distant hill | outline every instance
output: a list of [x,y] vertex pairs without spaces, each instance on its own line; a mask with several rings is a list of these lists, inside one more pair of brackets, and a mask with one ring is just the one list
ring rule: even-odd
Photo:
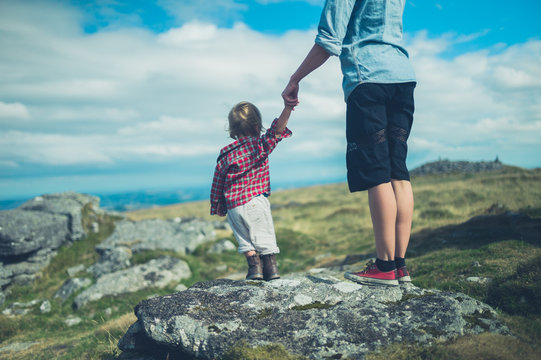
[[477,162],[463,161],[452,161],[445,159],[427,163],[414,169],[410,172],[413,176],[432,174],[459,173],[476,173],[500,170],[505,166],[497,157],[494,161],[481,161]]

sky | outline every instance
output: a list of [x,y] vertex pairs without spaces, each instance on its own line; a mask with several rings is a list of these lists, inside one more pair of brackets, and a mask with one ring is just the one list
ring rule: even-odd
[[[246,100],[254,103],[262,112],[264,125],[269,125],[282,109],[281,91],[314,42],[323,0],[218,0],[214,1],[136,0],[68,1],[0,0],[0,199],[15,199],[62,191],[108,193],[155,189],[210,188],[217,154],[228,143],[227,114],[235,103]],[[409,141],[408,167],[412,168],[437,159],[490,161],[498,157],[504,163],[528,168],[541,167],[541,26],[537,16],[541,13],[540,0],[501,1],[497,0],[408,0],[404,11],[404,40],[417,76],[415,121]],[[289,119],[293,137],[282,142],[271,156],[271,181],[275,188],[345,181],[345,111],[338,58],[332,58],[301,82],[300,104]]]

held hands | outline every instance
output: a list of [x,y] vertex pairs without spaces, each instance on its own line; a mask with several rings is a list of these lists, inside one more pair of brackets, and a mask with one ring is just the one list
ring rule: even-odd
[[293,108],[299,104],[298,98],[299,84],[299,83],[293,80],[290,80],[288,84],[282,93],[282,97],[284,101],[284,106]]

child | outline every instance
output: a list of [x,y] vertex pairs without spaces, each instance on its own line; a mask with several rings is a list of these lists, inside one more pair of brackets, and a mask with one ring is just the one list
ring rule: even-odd
[[275,256],[279,251],[276,240],[270,206],[267,198],[270,194],[269,168],[268,157],[279,141],[283,138],[290,137],[292,133],[286,126],[293,107],[285,107],[279,117],[274,120],[270,128],[261,136],[262,126],[261,115],[258,109],[252,104],[248,102],[240,102],[232,108],[228,116],[230,137],[237,140],[221,150],[217,162],[211,192],[211,215],[227,216],[228,221],[239,244],[239,253],[243,253],[247,260],[249,269],[246,276],[246,280],[271,280],[280,278]]

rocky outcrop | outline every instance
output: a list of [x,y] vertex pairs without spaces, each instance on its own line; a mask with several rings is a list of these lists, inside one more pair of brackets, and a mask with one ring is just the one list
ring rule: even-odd
[[99,198],[72,192],[39,196],[23,204],[15,210],[0,211],[0,289],[3,290],[11,284],[25,284],[33,281],[37,273],[47,266],[59,247],[84,238],[86,234],[82,223],[84,207],[93,208],[96,212],[99,208]]
[[409,173],[416,176],[421,175],[451,173],[477,173],[498,170],[502,169],[504,166],[497,157],[494,161],[482,161],[478,162],[460,161],[440,160],[428,163],[414,169]]
[[498,320],[495,312],[490,307],[463,294],[421,289],[410,284],[392,288],[364,286],[344,280],[341,272],[321,269],[315,269],[305,274],[295,274],[270,282],[235,281],[223,279],[197,284],[182,292],[141,301],[135,309],[137,319],[118,344],[124,352],[163,352],[205,359],[222,358],[232,347],[241,346],[256,347],[280,343],[290,354],[300,354],[312,359],[337,358],[363,359],[365,354],[379,347],[396,342],[417,343],[425,344],[467,334],[473,334],[488,331],[503,333],[508,331]]
[[90,202],[95,208],[99,208],[99,198],[75,193],[62,193],[39,196],[23,204],[17,209],[0,212],[0,252],[3,257],[28,255],[45,248],[56,249],[67,242],[83,239],[86,235],[82,225],[82,208]]
[[215,240],[215,235],[213,223],[197,219],[190,219],[184,220],[177,218],[172,220],[149,219],[135,222],[131,221],[121,221],[116,223],[114,233],[96,248],[100,252],[119,246],[123,246],[128,248],[135,253],[150,250],[171,250],[181,254],[193,252],[197,247],[205,242]]
[[76,308],[80,308],[89,302],[98,300],[105,296],[115,296],[151,287],[163,288],[170,283],[191,277],[190,268],[186,262],[177,258],[166,256],[151,260],[147,263],[131,267],[127,269],[106,274],[99,278],[95,284],[91,286],[75,297],[74,304]]
[[100,260],[88,269],[97,279],[105,274],[124,269],[129,267],[132,254],[145,251],[156,250],[171,250],[183,255],[194,251],[200,245],[206,242],[215,241],[214,223],[198,219],[184,219],[177,218],[170,220],[153,219],[138,221],[137,222],[125,220],[117,222],[113,234],[95,248],[100,255]]

